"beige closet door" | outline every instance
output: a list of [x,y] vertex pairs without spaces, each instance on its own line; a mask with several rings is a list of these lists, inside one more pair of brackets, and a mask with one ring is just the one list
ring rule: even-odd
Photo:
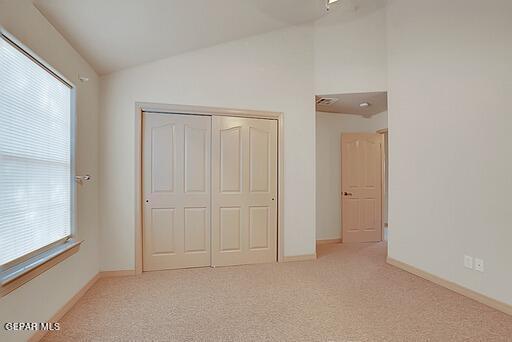
[[341,152],[342,168],[342,228],[343,242],[362,242],[381,241],[382,237],[382,191],[383,169],[383,138],[381,134],[360,133],[342,134]]
[[276,262],[277,227],[277,120],[272,120],[213,116],[212,126],[212,265],[217,266],[272,262]]
[[211,116],[202,116],[149,113],[145,112],[143,118],[143,183],[144,205],[143,214],[144,218],[143,235],[143,267],[144,271],[204,266],[210,266],[210,166]]

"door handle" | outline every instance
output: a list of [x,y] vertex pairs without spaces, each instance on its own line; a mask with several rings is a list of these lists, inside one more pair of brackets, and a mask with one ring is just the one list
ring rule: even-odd
[[343,192],[343,195],[346,196],[351,196],[354,194],[347,192]]

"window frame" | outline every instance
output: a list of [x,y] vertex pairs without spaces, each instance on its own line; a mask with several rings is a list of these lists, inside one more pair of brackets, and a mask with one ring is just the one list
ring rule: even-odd
[[[10,261],[3,265],[0,265],[0,297],[6,294],[54,265],[56,259],[60,259],[65,260],[61,257],[65,255],[69,256],[77,252],[81,243],[78,239],[78,231],[76,221],[77,215],[76,182],[75,178],[76,166],[76,96],[76,86],[49,64],[11,34],[0,26],[0,38],[9,44],[51,75],[57,80],[70,88],[70,172],[69,176],[70,188],[70,231],[69,235],[31,252]],[[31,275],[27,274],[33,271],[38,271]],[[47,268],[44,267],[45,263],[49,265]]]

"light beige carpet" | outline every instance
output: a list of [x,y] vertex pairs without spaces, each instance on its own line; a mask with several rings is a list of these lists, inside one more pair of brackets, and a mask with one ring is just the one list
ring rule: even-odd
[[146,273],[139,277],[102,278],[61,321],[61,332],[46,335],[46,341],[121,341],[125,340],[138,341],[512,341],[512,317],[389,265],[385,263],[386,246],[382,243],[320,246],[318,259],[314,261],[218,268],[192,269]]

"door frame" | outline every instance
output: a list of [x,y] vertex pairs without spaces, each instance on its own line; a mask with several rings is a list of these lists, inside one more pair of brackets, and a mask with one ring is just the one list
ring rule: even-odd
[[142,124],[143,116],[143,112],[153,112],[167,114],[201,115],[212,116],[225,116],[267,119],[273,119],[278,121],[278,133],[277,140],[278,148],[277,155],[278,161],[277,184],[277,241],[276,245],[277,251],[277,262],[283,262],[284,240],[283,224],[284,220],[284,176],[284,113],[278,112],[237,109],[189,105],[169,104],[142,102],[135,102],[135,109],[135,204],[135,274],[141,274],[143,269],[142,241],[143,227],[142,170],[143,170],[142,159],[143,129]]
[[[382,220],[382,241],[385,241],[385,229],[389,229],[389,203],[387,199],[389,198],[389,184],[386,184],[386,180],[390,181],[389,180],[389,132],[388,128],[384,128],[376,131],[376,133],[383,135],[383,145],[384,143],[382,154],[382,186],[381,184],[382,192],[382,200],[381,204]],[[386,221],[384,218],[384,201],[386,201],[386,210],[387,208]],[[386,198],[386,193],[388,194],[388,198]],[[389,240],[389,234],[388,237]]]

